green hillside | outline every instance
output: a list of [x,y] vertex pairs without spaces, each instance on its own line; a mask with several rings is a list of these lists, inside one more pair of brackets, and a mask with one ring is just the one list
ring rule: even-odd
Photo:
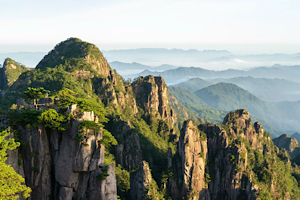
[[238,108],[243,108],[248,105],[251,104],[249,105],[265,104],[261,100],[247,91],[233,84],[227,83],[217,83],[219,84],[212,85],[197,91],[195,91],[195,94],[210,106],[219,109],[230,111],[230,110],[234,110]]
[[232,83],[246,90],[263,100],[271,102],[277,102],[289,100],[290,101],[295,101],[300,99],[299,89],[300,87],[300,83],[293,82],[288,80],[276,78],[275,79],[265,78],[254,78],[249,76],[247,77],[238,77],[226,79],[215,79],[210,82],[212,82],[216,83],[221,82]]
[[204,122],[208,121],[210,122],[217,123],[221,123],[224,117],[227,113],[226,111],[219,110],[211,107],[206,104],[203,100],[198,97],[193,93],[192,92],[180,87],[176,87],[168,86],[168,91],[181,103],[189,110],[193,111],[196,114],[201,118],[199,121]]
[[200,78],[192,78],[184,82],[179,83],[171,86],[178,87],[182,87],[187,89],[193,92],[209,86],[215,84],[223,82],[226,83],[231,83],[236,85],[248,91],[256,96],[262,100],[271,102],[290,101],[296,101],[300,99],[300,93],[298,92],[300,87],[300,83],[295,82],[284,79],[274,78],[256,78],[248,76],[244,77],[238,76],[240,77],[228,78],[221,78],[205,80]]
[[203,100],[198,97],[192,92],[184,88],[179,87],[175,87],[169,86],[168,89],[169,92],[174,95],[179,102],[184,103],[188,103],[195,104],[203,106],[207,106],[207,105]]
[[171,86],[177,87],[181,87],[193,92],[198,90],[204,88],[213,84],[214,83],[200,78],[192,78],[187,81],[183,82],[173,85]]
[[249,92],[233,84],[227,83],[220,83],[204,88],[195,92],[195,94],[205,102],[205,103],[214,108],[228,111],[243,108],[247,109],[254,118],[262,122],[266,128],[270,127],[269,131],[273,130],[278,133],[288,131],[299,130],[300,128],[298,119],[300,119],[299,115],[300,111],[299,102],[288,102],[276,103],[266,102],[261,100]]
[[6,58],[5,60],[2,68],[0,68],[0,89],[4,89],[5,87],[10,86],[15,82],[22,73],[28,70],[25,66],[20,64],[13,60],[9,58]]

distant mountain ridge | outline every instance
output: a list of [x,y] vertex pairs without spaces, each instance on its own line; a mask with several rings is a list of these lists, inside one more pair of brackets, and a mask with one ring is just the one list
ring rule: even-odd
[[165,64],[158,66],[155,67],[141,64],[139,63],[134,62],[130,63],[126,63],[117,61],[114,61],[109,63],[112,69],[118,70],[116,71],[122,75],[126,75],[134,73],[138,73],[142,71],[151,69],[152,70],[157,70],[161,71],[178,68],[178,66],[176,66]]
[[300,134],[297,132],[292,135],[291,136],[295,138],[296,140],[297,138],[297,140],[300,144]]
[[183,63],[193,62],[200,62],[207,61],[218,58],[223,57],[227,57],[233,55],[229,51],[225,50],[207,50],[201,51],[193,49],[189,50],[177,49],[153,48],[141,48],[137,49],[115,50],[103,51],[104,56],[106,57],[109,62],[116,61],[128,63],[136,62],[148,65],[154,66],[158,66],[164,64],[187,66],[189,66]]
[[300,94],[299,90],[300,86],[300,83],[289,81],[284,79],[274,78],[276,79],[264,78],[256,78],[248,76],[246,77],[237,77],[225,79],[225,78],[212,79],[206,80],[199,78],[192,78],[187,81],[183,82],[174,85],[172,86],[178,87],[182,87],[187,89],[193,92],[208,86],[221,82],[232,83],[248,91],[264,101],[274,102],[289,101],[295,101],[300,100]]
[[16,60],[21,63],[30,68],[35,68],[35,67],[39,61],[43,58],[44,55],[46,55],[46,52],[13,52],[9,53],[0,53],[0,63],[4,63],[3,62],[6,58],[10,58],[14,60]]
[[[236,85],[229,83],[217,83],[219,84],[212,85],[202,89],[195,92],[196,95],[200,98],[208,105],[214,108],[222,110],[229,111],[241,108],[247,109],[255,118],[260,119],[262,123],[265,123],[274,128],[282,132],[291,131],[295,131],[300,129],[300,101],[292,102],[284,102],[274,103],[263,101],[258,98],[254,95],[247,91],[241,88]],[[265,128],[267,126],[264,124]]]
[[117,53],[223,53],[227,54],[232,55],[228,50],[203,50],[203,51],[195,49],[189,49],[187,50],[176,48],[169,49],[165,48],[137,48],[135,49],[117,49],[115,50],[101,51],[105,54],[112,52]]
[[186,81],[191,78],[214,79],[223,78],[245,77],[250,76],[256,78],[280,78],[290,80],[296,82],[300,82],[299,75],[300,77],[300,65],[290,66],[274,65],[271,67],[261,67],[253,68],[247,71],[234,69],[229,69],[221,71],[209,70],[201,68],[195,67],[180,67],[175,69],[167,70],[162,72],[152,71],[146,70],[140,73],[128,76],[132,78],[140,76],[154,75],[157,76],[161,75],[165,79],[167,83],[171,84],[175,84],[181,82]]

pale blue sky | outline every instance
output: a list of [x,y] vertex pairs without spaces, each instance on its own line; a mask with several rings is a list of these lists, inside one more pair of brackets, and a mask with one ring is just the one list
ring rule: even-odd
[[206,49],[227,49],[239,53],[295,53],[300,52],[300,28],[299,24],[300,16],[300,0],[253,0],[249,1],[241,0],[139,0],[89,0],[85,1],[73,0],[54,0],[50,1],[32,0],[0,0],[0,23],[1,27],[0,42],[0,52],[15,51],[48,51],[57,43],[70,37],[77,37],[89,42],[97,44],[101,50],[147,47],[182,48],[186,49],[193,48],[201,50]]

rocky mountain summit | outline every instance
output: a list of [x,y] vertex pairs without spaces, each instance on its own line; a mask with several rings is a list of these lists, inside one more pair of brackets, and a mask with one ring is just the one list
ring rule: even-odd
[[300,145],[298,141],[293,137],[290,136],[286,134],[284,134],[279,137],[274,139],[273,140],[274,144],[279,148],[285,151],[290,155],[291,159],[293,159],[299,155],[300,155]]
[[[124,199],[129,200],[158,199],[209,199],[213,200],[240,199],[298,199],[300,195],[298,184],[300,180],[299,169],[292,165],[287,154],[277,148],[267,133],[259,122],[252,123],[248,111],[241,109],[227,114],[222,124],[200,123],[198,118],[169,94],[163,78],[159,76],[150,76],[140,77],[132,82],[124,81],[120,75],[110,68],[102,54],[95,45],[74,38],[70,38],[56,46],[38,65],[36,69],[24,72],[8,89],[16,91],[4,93],[0,105],[3,110],[11,108],[6,114],[9,119],[8,125],[17,140],[22,144],[17,151],[11,152],[7,163],[12,165],[16,171],[25,177],[26,185],[32,189],[31,199],[109,200]],[[50,104],[31,107],[11,104],[25,101],[26,105],[31,104],[33,99],[19,100],[26,97],[26,91],[42,87],[50,91],[47,97],[53,99]],[[192,116],[194,120],[186,120]]]

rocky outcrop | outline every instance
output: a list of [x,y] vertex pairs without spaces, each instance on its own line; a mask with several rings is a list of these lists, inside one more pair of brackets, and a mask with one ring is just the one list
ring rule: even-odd
[[289,154],[291,159],[293,159],[300,155],[300,145],[296,139],[286,134],[284,134],[279,137],[274,139],[273,140],[274,144],[280,149],[285,151]]
[[[83,139],[80,143],[77,138],[79,133],[78,127],[80,120],[75,119],[71,119],[69,123],[69,128],[63,132],[46,128],[42,125],[38,127],[19,127],[19,136],[22,142],[22,149],[21,147],[22,156],[19,156],[19,161],[24,171],[24,175],[26,183],[32,190],[31,199],[42,199],[48,200],[49,198],[58,199],[66,199],[91,200],[95,199],[106,200],[116,200],[117,196],[116,179],[113,165],[107,166],[104,162],[104,146],[98,142],[102,139],[102,129],[98,130],[85,130],[80,132]],[[85,112],[81,120],[91,119],[94,120],[93,112]]]
[[[230,199],[235,200],[245,198],[249,200],[256,199],[259,192],[259,187],[252,182],[253,172],[249,171],[249,164],[248,157],[249,150],[248,141],[252,151],[256,151],[262,154],[269,154],[271,149],[263,142],[264,133],[261,124],[257,122],[253,125],[249,117],[249,113],[245,110],[241,109],[226,115],[222,125],[200,124],[198,128],[190,121],[186,121],[183,125],[178,143],[177,153],[173,156],[169,151],[168,168],[175,173],[173,177],[169,177],[167,186],[168,190],[168,195],[173,199],[201,199],[224,200]],[[266,140],[271,141],[270,137],[266,136]],[[276,194],[276,189],[273,189],[274,194]]]
[[177,180],[172,178],[169,182],[170,192],[172,199],[194,199],[192,200],[201,199],[207,199],[209,194],[208,193],[208,187],[205,181],[205,166],[207,154],[207,142],[206,135],[200,132],[197,127],[193,125],[192,121],[186,121],[183,126],[178,143],[177,153],[176,154],[172,161],[172,166],[176,175]]
[[208,124],[206,125],[201,125],[199,128],[209,136],[207,144],[208,148],[208,171],[210,175],[210,181],[209,185],[210,199],[216,199],[225,200],[227,199],[238,200],[240,193],[244,188],[248,188],[245,190],[249,199],[256,199],[255,194],[255,190],[251,182],[243,177],[244,172],[247,171],[247,151],[244,144],[239,145],[233,145],[230,141],[229,136],[225,130],[221,126]]
[[208,145],[208,169],[211,180],[209,184],[210,199],[229,199],[236,200],[247,196],[248,200],[257,198],[258,188],[251,181],[251,175],[247,175],[248,179],[244,177],[248,174],[248,151],[243,142],[236,142],[236,140],[241,141],[245,140],[249,142],[253,150],[263,150],[263,145],[260,140],[263,136],[263,129],[261,125],[256,122],[253,127],[248,111],[242,109],[231,112],[224,117],[223,126],[217,125],[203,124],[199,126],[199,129],[208,135],[207,147]]
[[168,101],[168,96],[167,87],[162,77],[161,76],[155,77],[151,75],[145,77],[141,77],[132,84],[132,90],[136,98],[137,105],[143,109],[146,114],[150,116],[154,116],[159,119],[162,119],[169,122],[170,124],[174,124],[175,119],[174,112],[173,110],[169,108]]
[[130,198],[136,200],[140,200],[149,199],[158,200],[160,199],[158,193],[158,188],[155,181],[152,177],[151,172],[149,166],[147,162],[144,161],[140,163],[139,168],[138,170],[130,174],[130,188],[131,186],[130,194]]

